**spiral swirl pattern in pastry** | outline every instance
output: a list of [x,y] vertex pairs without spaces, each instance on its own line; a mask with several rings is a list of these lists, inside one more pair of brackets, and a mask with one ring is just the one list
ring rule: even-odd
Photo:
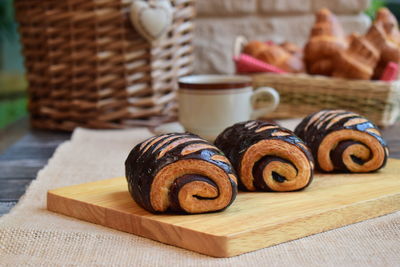
[[239,185],[241,189],[251,191],[293,191],[302,189],[309,185],[312,180],[314,164],[310,151],[303,141],[296,136],[290,131],[274,124],[258,121],[248,121],[246,122],[238,123],[224,130],[216,139],[215,145],[222,150],[231,162],[238,174],[239,180]]
[[389,153],[387,146],[378,129],[374,124],[367,119],[355,113],[342,110],[323,110],[307,116],[296,128],[295,133],[310,147],[319,169],[326,172],[338,171],[357,172],[372,172],[384,167]]
[[130,193],[136,202],[145,209],[154,213],[164,212],[168,210],[179,211],[190,213],[202,213],[222,210],[229,206],[235,199],[237,192],[237,179],[231,164],[218,148],[197,136],[192,134],[180,134],[173,133],[152,137],[135,146],[130,153],[125,163],[126,176]]

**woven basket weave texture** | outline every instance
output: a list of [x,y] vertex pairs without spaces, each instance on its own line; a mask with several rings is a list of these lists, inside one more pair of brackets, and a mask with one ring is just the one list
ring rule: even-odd
[[17,19],[19,23],[29,86],[29,108],[32,126],[39,128],[66,130],[72,130],[78,126],[94,128],[121,128],[139,126],[154,126],[176,117],[177,106],[175,101],[177,77],[192,73],[193,51],[192,41],[193,35],[193,19],[195,15],[194,0],[172,0],[174,15],[173,22],[165,37],[152,44],[148,42],[137,33],[131,24],[128,17],[131,0],[15,0]]
[[302,117],[322,109],[343,109],[353,111],[365,116],[379,126],[385,127],[394,124],[398,118],[400,113],[400,81],[391,82],[375,81],[353,80],[338,79],[321,76],[314,76],[302,74],[267,74],[253,74],[253,79],[254,87],[269,86],[275,88],[280,94],[281,102],[278,108],[275,112],[268,114],[268,118],[287,118]]

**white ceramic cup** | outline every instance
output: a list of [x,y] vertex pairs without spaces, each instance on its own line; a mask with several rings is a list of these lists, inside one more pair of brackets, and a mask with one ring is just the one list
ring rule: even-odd
[[279,103],[279,95],[277,91],[269,87],[261,87],[253,90],[250,77],[237,75],[193,75],[180,78],[179,81],[178,100],[179,104],[179,120],[186,131],[196,134],[210,141],[212,141],[227,127],[239,122],[257,118],[267,114],[275,110]]

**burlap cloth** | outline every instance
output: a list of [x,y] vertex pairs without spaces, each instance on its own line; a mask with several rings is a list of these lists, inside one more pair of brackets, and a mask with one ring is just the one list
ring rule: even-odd
[[60,145],[46,167],[39,172],[37,179],[32,182],[25,195],[11,212],[0,219],[0,266],[9,266],[27,265],[34,266],[161,266],[323,266],[400,266],[400,212],[319,234],[230,258],[214,258],[160,243],[130,234],[121,232],[46,211],[46,193],[48,189],[124,175],[123,163],[131,147],[151,134],[147,129],[116,131],[100,131],[77,129],[73,134],[72,139]]

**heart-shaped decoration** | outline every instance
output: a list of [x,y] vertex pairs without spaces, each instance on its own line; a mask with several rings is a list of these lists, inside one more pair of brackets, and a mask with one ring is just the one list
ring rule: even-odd
[[162,36],[168,29],[172,23],[173,15],[173,9],[169,0],[154,0],[149,2],[141,0],[136,0],[132,2],[130,14],[130,18],[133,25],[138,32],[146,39],[151,42],[156,40]]

